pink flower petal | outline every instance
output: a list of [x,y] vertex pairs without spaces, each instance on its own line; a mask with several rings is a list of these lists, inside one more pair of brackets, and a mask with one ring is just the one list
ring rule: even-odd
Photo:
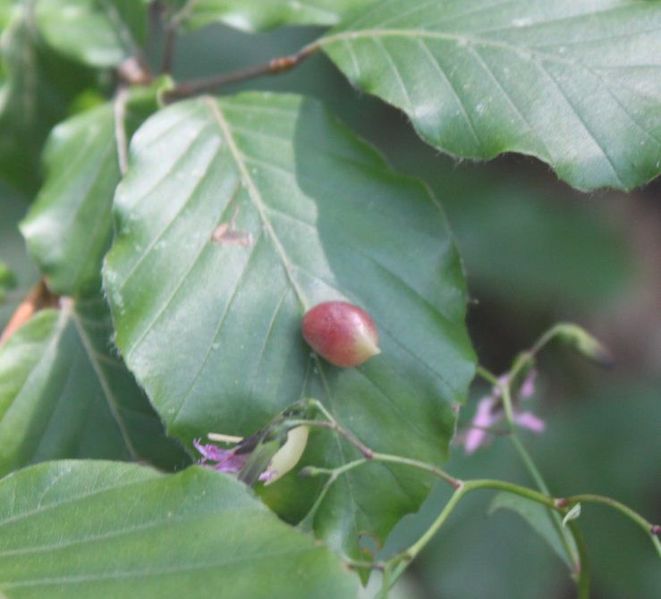
[[229,473],[238,473],[243,467],[248,457],[248,454],[236,454],[234,448],[230,449],[223,449],[211,444],[202,444],[197,438],[193,444],[202,457],[199,462],[201,464],[208,464],[218,471]]
[[523,412],[515,414],[514,421],[521,427],[536,433],[542,433],[545,429],[545,422],[534,414],[530,412]]
[[488,396],[479,401],[476,413],[471,423],[471,427],[467,432],[463,442],[466,454],[472,454],[480,447],[486,443],[489,433],[483,429],[488,429],[501,420],[503,416],[502,412],[493,412],[496,401],[496,397]]
[[535,369],[531,369],[523,382],[519,392],[519,396],[523,399],[528,399],[534,394],[535,390],[535,383],[537,376],[537,372]]

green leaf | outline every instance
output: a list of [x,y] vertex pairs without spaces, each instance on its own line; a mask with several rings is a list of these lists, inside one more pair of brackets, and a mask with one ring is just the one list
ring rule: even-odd
[[175,475],[164,475],[145,467],[118,463],[62,461],[28,468],[0,480],[0,589],[8,599],[120,597],[128,599],[170,599],[195,596],[221,597],[225,599],[306,599],[313,596],[328,599],[346,599],[357,596],[357,580],[328,549],[278,520],[240,483],[225,476],[196,467]]
[[6,295],[4,302],[0,302],[0,330],[3,330],[20,302],[29,292],[37,282],[39,278],[38,270],[28,255],[23,238],[18,230],[18,222],[24,217],[27,205],[24,199],[17,193],[0,184],[0,233],[0,255],[12,272],[16,280],[16,288]]
[[0,473],[4,474],[27,464],[56,458],[79,457],[126,459],[147,459],[164,467],[171,467],[186,461],[181,450],[164,437],[161,424],[144,395],[110,346],[111,322],[103,300],[89,300],[76,306],[69,300],[63,300],[61,310],[46,309],[40,312],[14,334],[0,350]]
[[4,301],[5,295],[8,290],[15,288],[16,284],[16,279],[14,274],[4,262],[0,260],[0,302]]
[[148,5],[148,0],[39,0],[35,9],[36,25],[48,45],[72,59],[92,67],[115,67],[126,59],[140,54],[140,47],[146,36]]
[[[540,189],[524,179],[509,178],[498,174],[483,179],[477,169],[462,174],[456,170],[441,182],[444,172],[437,170],[437,194],[448,201],[444,203],[465,264],[469,286],[477,297],[487,294],[506,304],[522,308],[547,310],[550,305],[576,314],[578,309],[592,311],[597,306],[611,305],[627,293],[635,279],[635,259],[618,226],[598,204],[581,202],[557,189]],[[452,185],[446,182],[453,178]]]
[[346,15],[359,8],[373,4],[376,0],[267,0],[197,0],[193,1],[180,0],[171,3],[180,9],[174,18],[189,29],[196,29],[215,22],[221,22],[241,30],[252,31],[271,29],[283,25],[334,25],[340,22]]
[[[176,104],[150,118],[132,139],[131,166],[115,197],[117,238],[105,262],[104,281],[115,320],[119,348],[166,423],[169,432],[187,442],[210,431],[244,436],[256,431],[282,409],[302,397],[319,398],[369,446],[438,463],[445,459],[455,423],[454,403],[463,401],[475,364],[464,324],[465,290],[460,264],[442,212],[428,189],[415,180],[394,174],[375,151],[332,118],[318,103],[297,96],[251,93],[219,100],[204,98]],[[375,464],[339,479],[317,518],[317,530],[355,556],[359,532],[382,537],[404,513],[417,510],[432,483],[426,475],[395,467]],[[380,332],[382,354],[355,369],[336,368],[314,357],[301,338],[300,323],[304,311],[320,301],[343,299],[364,307],[373,317]],[[355,452],[325,432],[313,435],[308,458],[337,465],[355,457]],[[310,494],[310,484],[287,476],[270,488],[290,484],[283,510]]]
[[[499,509],[510,510],[518,514],[546,541],[549,546],[569,568],[573,567],[565,549],[559,533],[547,508],[522,497],[507,493],[499,493],[493,498],[489,510],[490,514]],[[574,553],[576,549],[571,538],[567,535],[567,541],[572,543]]]
[[505,3],[488,0],[450,0],[441,3],[422,0],[389,0],[367,9],[320,40],[322,48],[357,87],[376,95],[405,111],[423,140],[455,156],[487,159],[509,150],[533,155],[550,164],[563,180],[582,190],[608,186],[628,190],[655,177],[661,170],[661,62],[661,4],[627,0],[597,0],[588,3],[571,0],[516,0]]
[[48,278],[49,286],[54,292],[64,295],[88,295],[98,293],[102,259],[110,245],[112,234],[111,212],[113,195],[120,179],[117,130],[118,125],[129,138],[147,115],[155,110],[156,87],[136,90],[127,100],[123,125],[117,124],[112,104],[105,104],[76,116],[58,125],[51,134],[45,149],[44,160],[47,171],[46,181],[21,227],[30,251]]
[[0,177],[22,191],[32,193],[38,188],[40,173],[39,163],[42,146],[52,126],[65,117],[72,101],[83,90],[94,82],[90,72],[44,49],[36,35],[29,16],[29,3],[23,1],[14,8],[10,22],[0,38],[0,51],[2,61],[0,95]]

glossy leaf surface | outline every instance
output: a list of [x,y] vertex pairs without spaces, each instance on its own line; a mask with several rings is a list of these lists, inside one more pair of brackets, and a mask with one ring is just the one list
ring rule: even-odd
[[111,325],[103,300],[89,300],[75,308],[70,300],[65,300],[61,310],[48,309],[40,312],[21,328],[0,349],[0,473],[4,474],[30,463],[59,458],[88,457],[127,460],[149,460],[164,467],[171,467],[186,461],[182,451],[164,436],[160,422],[131,375],[112,350],[110,343]]
[[[133,138],[130,168],[116,195],[117,239],[106,261],[104,280],[116,325],[118,346],[172,433],[188,443],[210,431],[241,435],[251,434],[284,408],[302,397],[318,397],[368,445],[435,462],[443,461],[455,424],[454,404],[463,400],[473,369],[473,358],[464,326],[465,293],[460,264],[440,208],[427,189],[414,180],[393,174],[379,155],[331,117],[318,103],[293,96],[253,93],[220,100],[204,98],[175,105],[149,119]],[[382,537],[403,513],[417,509],[432,482],[421,474],[375,464],[338,481],[317,519],[318,530],[355,554],[358,534],[365,531]],[[346,300],[369,311],[379,329],[381,353],[359,368],[336,368],[312,355],[300,332],[302,314],[310,307],[325,300]],[[354,457],[354,452],[324,433],[313,435],[311,457],[329,464],[340,464]],[[292,484],[282,509],[309,493],[309,484],[287,477],[273,486]]]
[[488,0],[450,0],[442,3],[425,0],[389,0],[368,8],[321,40],[322,47],[355,85],[404,110],[420,135],[430,144],[455,156],[487,159],[509,150],[533,155],[550,164],[561,178],[581,190],[607,186],[628,190],[649,180],[661,172],[661,34],[661,3],[626,0],[597,0],[593,2],[530,0],[503,2]]
[[216,473],[195,467],[169,477],[142,466],[104,462],[62,461],[28,468],[0,480],[0,590],[7,599],[121,597],[129,599],[172,599],[187,596],[211,596],[226,599],[306,599],[310,597],[345,599],[357,596],[357,580],[329,550],[279,521],[240,483]]

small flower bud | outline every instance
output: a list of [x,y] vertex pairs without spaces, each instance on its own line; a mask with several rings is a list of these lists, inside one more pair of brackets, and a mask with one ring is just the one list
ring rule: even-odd
[[320,355],[332,364],[342,367],[355,367],[361,365],[371,357],[380,353],[378,346],[378,333],[374,322],[367,312],[357,306],[345,302],[333,301],[319,304],[308,311],[304,316],[302,326],[303,336],[309,345]]
[[275,482],[295,467],[300,460],[303,454],[307,444],[309,432],[309,427],[304,425],[289,429],[285,443],[272,457],[268,470],[271,473],[265,481],[266,486]]
[[613,359],[610,353],[600,342],[581,327],[571,323],[563,323],[557,326],[557,334],[560,339],[571,345],[580,353],[589,359],[604,367],[611,367],[613,364]]

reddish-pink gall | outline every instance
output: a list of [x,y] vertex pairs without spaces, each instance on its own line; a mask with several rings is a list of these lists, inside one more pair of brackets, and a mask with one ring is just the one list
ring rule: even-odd
[[305,313],[302,324],[303,337],[312,348],[316,352],[333,365],[344,367],[355,367],[362,364],[372,357],[380,353],[378,345],[378,333],[375,323],[368,313],[359,307],[347,302],[337,301],[331,301],[318,304]]

